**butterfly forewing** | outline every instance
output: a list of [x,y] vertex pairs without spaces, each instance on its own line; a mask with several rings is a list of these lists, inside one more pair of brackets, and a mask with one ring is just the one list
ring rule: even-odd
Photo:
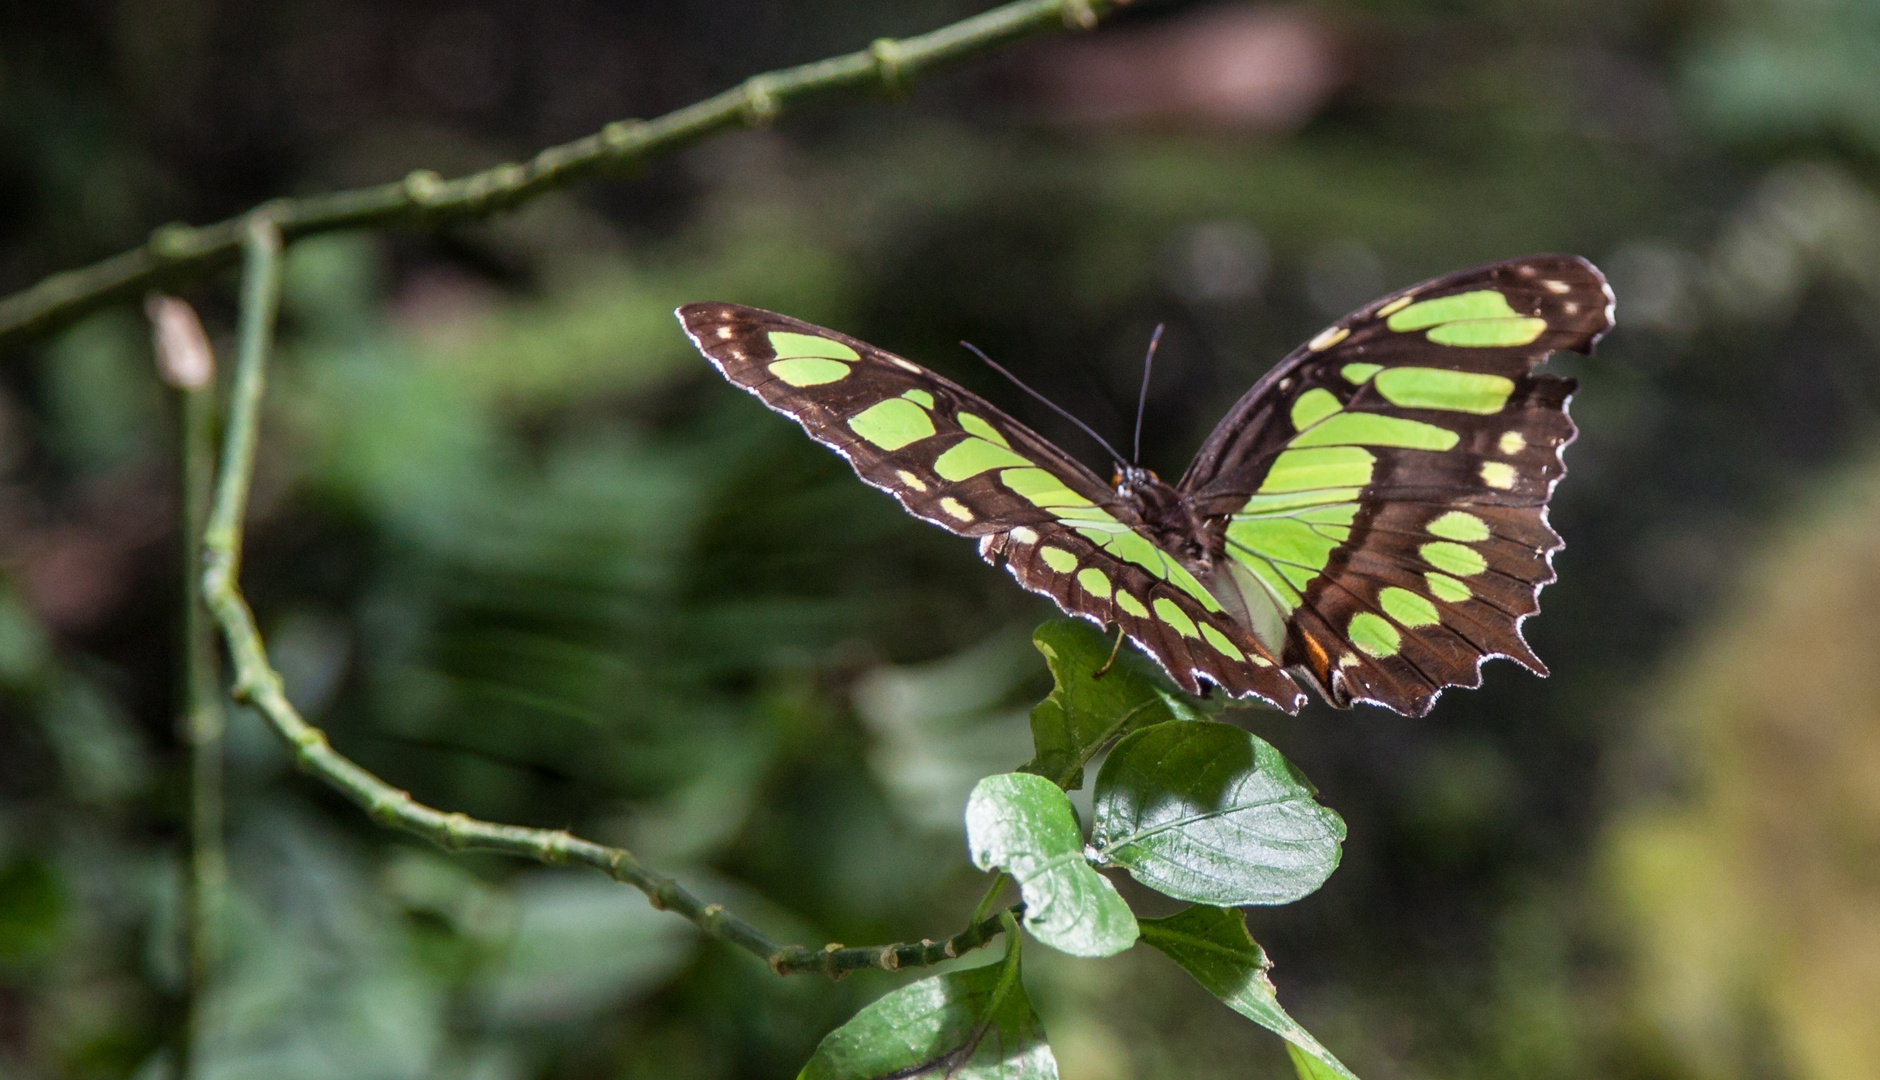
[[1143,536],[1135,512],[1087,469],[989,403],[921,366],[842,334],[779,315],[733,304],[705,303],[682,306],[677,313],[693,341],[727,378],[802,425],[811,436],[842,454],[866,482],[893,493],[911,513],[960,534],[978,537],[986,559],[1003,556],[1011,573],[1024,587],[1049,596],[1068,612],[1121,627],[1191,692],[1206,678],[1238,696],[1257,694],[1292,712],[1304,701],[1298,689],[1253,637],[1186,568]]
[[1445,685],[1479,686],[1481,660],[1501,654],[1545,673],[1520,634],[1519,622],[1538,609],[1538,589],[1553,580],[1550,559],[1562,543],[1546,521],[1546,501],[1565,470],[1559,453],[1576,433],[1565,409],[1574,382],[1531,371],[1553,350],[1587,351],[1611,325],[1612,296],[1599,272],[1581,258],[1549,255],[1512,260],[1425,283],[1376,302],[1329,327],[1264,377],[1213,431],[1179,486],[1206,520],[1217,552],[1213,586],[1247,612],[1247,620],[1288,665],[1305,670],[1335,704],[1366,699],[1404,712],[1425,713]]

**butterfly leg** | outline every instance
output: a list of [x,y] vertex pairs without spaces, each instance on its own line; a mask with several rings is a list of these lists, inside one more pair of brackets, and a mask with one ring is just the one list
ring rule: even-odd
[[1106,662],[1092,674],[1092,680],[1101,679],[1113,666],[1120,652],[1120,648],[1125,635],[1123,628],[1119,625],[1118,635],[1110,655]]

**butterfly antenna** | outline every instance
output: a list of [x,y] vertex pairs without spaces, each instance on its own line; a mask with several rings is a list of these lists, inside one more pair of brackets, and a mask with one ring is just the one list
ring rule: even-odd
[[1154,331],[1145,356],[1144,373],[1139,398],[1138,410],[1136,418],[1132,464],[1140,464],[1140,448],[1143,420],[1154,355],[1166,324],[1158,323]]
[[1121,456],[1105,439],[1082,421],[1039,392],[1031,388],[1006,369],[988,357],[985,353],[969,342],[961,341],[961,345],[1028,394],[1071,422],[1097,442],[1110,453],[1114,461],[1121,462]]

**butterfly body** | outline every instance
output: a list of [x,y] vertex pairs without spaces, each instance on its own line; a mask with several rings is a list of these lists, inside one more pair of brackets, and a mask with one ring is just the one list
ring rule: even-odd
[[1197,563],[1203,570],[1212,562],[1202,517],[1197,515],[1193,502],[1175,487],[1163,481],[1151,471],[1137,466],[1119,464],[1113,488],[1118,499],[1127,505],[1141,521],[1140,530],[1160,547],[1188,563],[1192,571]]
[[980,554],[1071,613],[1120,627],[1189,691],[1211,682],[1237,697],[1258,696],[1291,713],[1304,704],[1303,683],[1340,708],[1361,700],[1421,715],[1446,685],[1479,686],[1481,661],[1503,655],[1545,675],[1518,628],[1535,611],[1561,540],[1546,523],[1546,503],[1564,470],[1559,453],[1575,434],[1565,409],[1574,382],[1530,370],[1556,348],[1587,352],[1611,324],[1611,294],[1598,270],[1577,257],[1543,255],[1494,264],[1427,282],[1377,301],[1329,327],[1259,380],[1216,427],[1178,483],[1118,461],[1113,485],[993,405],[924,367],[834,331],[756,309],[721,303],[688,304],[677,312],[690,337],[721,372],[847,458],[864,481],[893,493],[912,514],[979,541]]

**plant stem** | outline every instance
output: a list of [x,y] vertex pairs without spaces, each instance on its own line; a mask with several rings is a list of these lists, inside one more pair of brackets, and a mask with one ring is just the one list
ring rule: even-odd
[[259,213],[246,224],[240,339],[216,489],[204,538],[203,593],[221,628],[234,666],[233,697],[258,709],[294,749],[298,766],[336,789],[381,823],[419,835],[448,850],[485,849],[556,865],[579,864],[593,867],[643,891],[655,907],[677,912],[710,936],[754,953],[779,975],[816,971],[835,978],[854,970],[929,966],[982,946],[1022,909],[978,919],[950,940],[863,947],[780,945],[718,904],[707,904],[670,878],[646,867],[627,851],[581,839],[564,830],[547,830],[488,822],[425,806],[336,751],[321,730],[305,721],[285,696],[281,677],[271,665],[251,611],[238,586],[244,512],[253,475],[260,411],[280,289],[281,234],[271,219]]
[[213,602],[219,584],[231,590],[238,575],[243,524],[257,447],[260,404],[265,391],[266,365],[272,347],[280,294],[283,237],[275,221],[259,212],[244,225],[243,236],[244,263],[237,358],[228,407],[230,421],[225,434],[221,468],[205,533],[205,590]]
[[198,228],[174,223],[155,230],[144,245],[82,268],[57,274],[0,301],[0,348],[71,323],[82,315],[159,286],[172,287],[235,261],[243,252],[246,223],[259,213],[272,217],[285,240],[341,229],[396,225],[430,228],[474,220],[515,206],[579,178],[603,172],[628,172],[728,127],[769,125],[788,106],[819,96],[875,88],[897,93],[929,70],[1056,26],[1093,27],[1101,15],[1129,0],[1017,0],[931,32],[905,40],[879,39],[866,50],[753,76],[736,87],[649,121],[615,121],[594,135],[542,150],[526,162],[511,162],[451,181],[422,169],[399,181],[360,189],[276,201],[235,218]]
[[998,916],[999,931],[1005,935],[1005,951],[1003,955],[1001,978],[993,996],[995,1004],[1016,984],[1019,973],[1019,964],[1022,947],[1016,916],[1010,911]]
[[1000,870],[995,875],[987,891],[975,909],[969,921],[969,925],[976,925],[989,916],[998,897],[1009,880],[1009,873]]
[[[205,1036],[205,1000],[223,957],[222,912],[228,872],[223,841],[224,718],[214,628],[206,612],[201,584],[203,526],[214,465],[212,386],[182,390],[184,481],[185,658],[188,702],[184,733],[190,753],[190,825],[191,849],[189,894],[190,974],[188,1060],[195,1061]],[[193,1074],[185,1068],[178,1073],[186,1079]]]
[[187,861],[185,934],[189,973],[185,1020],[178,1038],[176,1075],[186,1080],[197,1072],[207,1035],[206,1001],[223,953],[221,926],[227,875],[223,838],[223,713],[214,626],[205,607],[201,587],[203,533],[215,467],[213,357],[195,312],[183,301],[153,294],[146,301],[161,378],[178,390],[180,481],[179,509],[182,569],[184,690],[179,707],[178,737],[189,750],[189,853]]

